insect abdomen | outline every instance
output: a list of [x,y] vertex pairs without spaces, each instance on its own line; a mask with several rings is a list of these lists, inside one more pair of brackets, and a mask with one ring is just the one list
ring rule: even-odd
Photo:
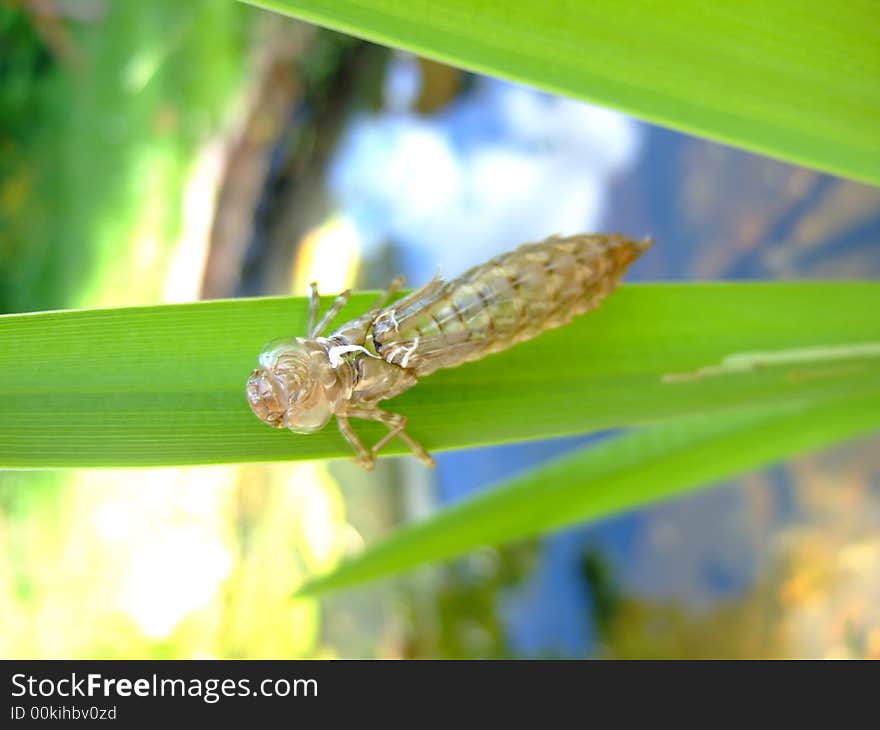
[[459,277],[431,291],[421,300],[414,298],[401,307],[392,327],[384,325],[374,329],[374,339],[386,359],[423,375],[443,367],[449,367],[493,353],[535,336],[544,330],[566,324],[575,316],[595,308],[615,287],[622,273],[648,247],[649,242],[635,242],[618,235],[581,235],[565,238],[553,237],[542,242],[527,244],[469,270]]

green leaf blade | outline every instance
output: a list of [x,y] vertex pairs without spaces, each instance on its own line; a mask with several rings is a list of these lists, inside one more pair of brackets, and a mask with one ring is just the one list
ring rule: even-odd
[[399,529],[388,538],[369,547],[328,574],[313,579],[300,588],[298,595],[315,595],[382,578],[428,563],[455,557],[475,548],[528,538],[586,520],[598,519],[629,509],[660,501],[799,453],[880,430],[880,390],[859,399],[846,398],[821,404],[756,409],[710,417],[703,416],[643,429],[609,439],[538,468],[416,524]]
[[[775,404],[799,403],[873,391],[880,382],[880,358],[868,356],[786,363],[671,383],[663,377],[718,365],[727,357],[758,352],[799,352],[807,348],[846,348],[880,342],[880,285],[855,283],[625,285],[594,312],[504,352],[427,378],[385,407],[409,416],[409,431],[433,450],[542,438]],[[274,298],[134,308],[0,316],[0,467],[20,468],[169,465],[344,457],[352,454],[332,424],[316,435],[300,435],[268,428],[252,415],[244,397],[244,384],[265,341],[305,331],[305,300]],[[339,321],[362,313],[372,300],[371,294],[358,294],[340,315]],[[354,422],[367,442],[382,435],[380,426]],[[396,440],[388,445],[387,453],[406,452]]]
[[735,3],[682,0],[660,3],[648,0],[630,2],[549,0],[539,3],[502,0],[455,0],[408,2],[393,0],[250,0],[254,4],[390,46],[406,49],[462,68],[504,78],[611,107],[652,122],[855,179],[880,184],[880,5],[867,1],[851,0],[841,3],[747,0]]

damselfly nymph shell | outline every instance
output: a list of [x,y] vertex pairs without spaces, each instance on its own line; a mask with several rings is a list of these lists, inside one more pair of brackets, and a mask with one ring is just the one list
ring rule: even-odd
[[[429,453],[405,431],[406,417],[381,410],[378,402],[396,396],[433,371],[480,358],[532,338],[548,329],[566,324],[577,315],[595,308],[613,291],[626,268],[650,246],[650,241],[633,241],[618,235],[580,235],[526,244],[509,253],[494,258],[447,282],[437,278],[392,304],[382,307],[402,282],[397,279],[369,311],[322,337],[322,332],[348,299],[349,291],[341,293],[318,323],[318,292],[314,284],[310,291],[308,336],[274,340],[265,346],[247,384],[247,399],[254,413],[267,424],[301,433],[314,433],[335,416],[341,433],[356,452],[358,463],[370,469],[379,450],[394,437],[400,437],[425,464],[434,465]],[[365,447],[349,425],[349,417],[378,421],[388,427],[388,433],[369,449]]]

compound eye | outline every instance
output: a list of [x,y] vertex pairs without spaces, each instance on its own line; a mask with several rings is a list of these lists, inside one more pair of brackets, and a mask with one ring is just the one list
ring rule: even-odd
[[257,367],[252,373],[247,384],[246,392],[249,405],[256,416],[266,423],[277,428],[283,426],[282,420],[287,406],[287,396],[284,388],[271,374]]

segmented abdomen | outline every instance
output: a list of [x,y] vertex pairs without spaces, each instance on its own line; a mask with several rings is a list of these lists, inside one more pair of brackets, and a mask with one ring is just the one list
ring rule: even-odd
[[493,353],[535,336],[544,330],[566,324],[575,316],[595,308],[616,286],[622,273],[651,244],[627,240],[619,235],[580,235],[566,238],[553,237],[539,243],[529,243],[469,270],[459,277],[446,283],[436,280],[386,308],[376,320],[372,332],[376,351],[387,361],[413,371],[419,376]]

